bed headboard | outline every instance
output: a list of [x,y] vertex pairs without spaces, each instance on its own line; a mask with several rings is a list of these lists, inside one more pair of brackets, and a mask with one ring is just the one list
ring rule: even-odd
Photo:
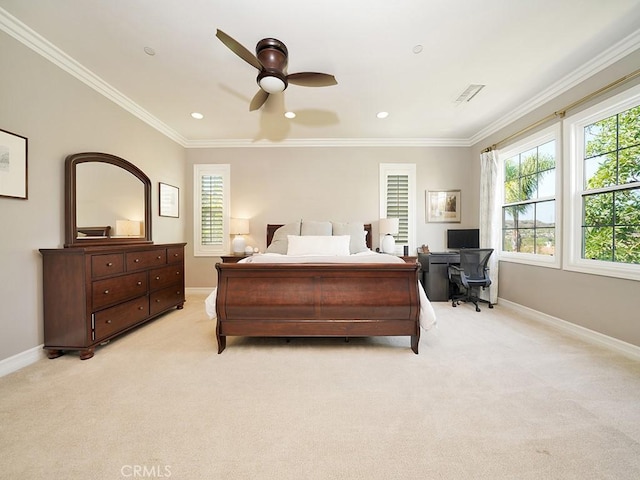
[[[275,231],[279,228],[283,226],[283,224],[267,224],[266,241],[267,248],[271,244]],[[366,244],[369,249],[372,249],[372,234],[371,230],[372,230],[371,224],[364,224],[364,228],[366,232]]]

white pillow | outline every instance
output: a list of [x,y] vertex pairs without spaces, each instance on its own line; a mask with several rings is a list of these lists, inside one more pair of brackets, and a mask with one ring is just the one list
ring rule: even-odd
[[366,237],[367,233],[363,223],[357,223],[353,222],[349,223],[332,222],[332,232],[334,236],[343,235],[351,235],[350,246],[350,253],[353,254],[368,251],[369,249],[366,243]]
[[287,255],[292,256],[307,256],[311,255],[320,256],[348,256],[350,253],[349,249],[350,239],[350,235],[338,236],[316,236],[310,235],[300,236],[288,235],[288,246]]

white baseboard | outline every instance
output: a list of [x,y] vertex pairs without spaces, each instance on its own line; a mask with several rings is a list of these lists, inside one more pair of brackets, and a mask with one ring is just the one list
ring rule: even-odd
[[200,295],[208,295],[216,288],[214,287],[192,287],[188,288],[185,288],[185,293],[187,294]]
[[43,344],[30,349],[12,356],[0,361],[0,377],[7,375],[47,357],[43,349]]
[[640,347],[614,338],[586,328],[558,318],[543,313],[504,299],[499,298],[498,303],[501,307],[505,307],[513,310],[531,319],[552,327],[561,330],[589,343],[604,347],[631,358],[635,360],[640,360]]

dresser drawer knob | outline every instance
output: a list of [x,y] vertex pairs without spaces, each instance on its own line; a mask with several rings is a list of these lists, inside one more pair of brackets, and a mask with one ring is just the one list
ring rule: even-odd
[[108,290],[104,290],[104,293],[105,295],[110,293],[111,292],[107,289]]
[[160,303],[160,299],[156,299],[156,303]]
[[106,321],[107,324],[111,324],[112,322],[112,320],[110,319]]
[[113,263],[111,262],[109,262],[105,265],[108,267],[114,266],[113,265]]
[[160,255],[158,255],[157,258],[159,260],[163,257]]
[[144,310],[144,307],[143,306],[139,306],[138,308],[140,311]]
[[139,280],[137,283],[138,286],[141,286],[142,284],[141,280],[140,282]]
[[134,263],[139,263],[140,261],[137,257],[135,260],[134,258]]
[[156,280],[160,280],[160,277],[158,276],[155,277]]
[[178,253],[174,253],[174,257],[178,257],[180,255]]
[[180,275],[182,273],[180,271],[176,271],[176,275]]

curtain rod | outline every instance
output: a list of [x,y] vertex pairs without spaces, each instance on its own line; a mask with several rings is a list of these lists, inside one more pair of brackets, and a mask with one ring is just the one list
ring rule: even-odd
[[587,95],[563,108],[524,128],[512,134],[500,141],[484,149],[481,153],[486,153],[495,149],[500,145],[505,143],[514,138],[518,137],[531,130],[555,118],[563,118],[568,110],[570,110],[627,81],[640,75],[640,69],[639,69]]

